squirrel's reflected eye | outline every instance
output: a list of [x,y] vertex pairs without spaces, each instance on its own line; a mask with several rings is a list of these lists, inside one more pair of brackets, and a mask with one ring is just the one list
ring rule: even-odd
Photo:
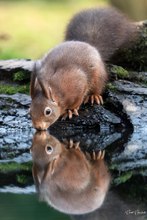
[[44,111],[44,115],[47,117],[51,115],[52,111],[52,109],[48,107],[46,107]]
[[28,110],[28,114],[30,114],[31,110],[30,112],[30,107]]
[[47,147],[46,145],[46,152],[47,154],[51,154],[53,151],[53,147],[48,145]]

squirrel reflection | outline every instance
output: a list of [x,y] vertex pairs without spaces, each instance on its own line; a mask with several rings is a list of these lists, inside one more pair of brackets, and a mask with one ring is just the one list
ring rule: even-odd
[[62,143],[54,137],[45,131],[35,133],[33,140],[31,150],[33,161],[33,167],[32,171],[35,184],[41,200],[46,201],[49,205],[62,212],[70,214],[82,214],[91,212],[98,208],[102,205],[109,187],[110,180],[110,176],[108,172],[107,167],[104,161],[104,152],[100,151],[97,153],[93,152],[92,155],[87,153],[85,154],[80,150],[79,143],[73,143],[73,141]]

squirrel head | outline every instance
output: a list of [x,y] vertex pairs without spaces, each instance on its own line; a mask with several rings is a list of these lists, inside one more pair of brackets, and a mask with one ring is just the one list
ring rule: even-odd
[[[38,172],[37,179],[40,175],[40,171],[42,171],[46,174],[43,176],[41,181],[43,181],[47,178],[48,179],[52,178],[55,173],[56,178],[60,179],[61,183],[63,180],[66,191],[68,187],[69,188],[74,188],[73,183],[74,185],[73,177],[70,184],[64,182],[64,177],[70,175],[71,173],[71,168],[75,175],[76,183],[82,179],[83,179],[83,185],[85,185],[85,179],[86,181],[85,175],[88,179],[89,170],[89,166],[86,158],[82,151],[77,148],[76,150],[76,144],[71,144],[73,148],[69,148],[70,144],[70,142],[64,140],[64,142],[60,142],[57,138],[53,136],[47,131],[38,131],[33,135],[32,145],[30,149],[30,153],[31,152],[34,165],[33,167],[36,167],[36,171]],[[82,174],[79,174],[79,170],[81,170]],[[79,178],[76,177],[78,176]]]
[[32,102],[30,108],[30,113],[32,121],[33,127],[37,129],[38,130],[47,130],[47,128],[55,122],[60,116],[60,109],[57,103],[45,97],[43,93],[41,91],[37,93],[32,100]]
[[58,119],[61,113],[60,112],[60,108],[56,99],[55,98],[51,88],[48,84],[47,80],[41,77],[39,73],[41,66],[40,62],[36,62],[34,66],[34,70],[32,73],[31,78],[30,89],[30,93],[32,100],[32,102],[30,108],[30,113],[32,121],[33,127],[37,129],[38,130],[45,130]]
[[64,147],[60,141],[53,136],[51,135],[46,131],[38,131],[33,135],[32,145],[30,149],[34,163],[39,167],[43,169],[45,169],[45,168],[49,163],[55,159],[59,159],[58,158],[63,151],[64,151]]

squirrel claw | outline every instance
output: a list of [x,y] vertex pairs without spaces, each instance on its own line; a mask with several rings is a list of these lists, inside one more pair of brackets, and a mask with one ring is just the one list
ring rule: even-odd
[[98,95],[97,97],[99,100],[101,105],[102,104],[103,106],[104,102],[103,99],[101,95]]
[[81,151],[80,146],[80,142],[76,142],[78,143],[75,143],[75,149]]
[[92,159],[95,160],[96,160],[96,152],[94,150],[92,153]]
[[105,155],[105,150],[102,151],[101,149],[98,153],[94,151],[92,152],[91,157],[92,160],[103,160]]
[[71,149],[73,148],[77,150],[81,151],[79,144],[80,146],[80,142],[78,142],[74,143],[72,139],[69,140],[69,144],[68,148]]
[[103,106],[104,101],[103,103],[103,99],[101,95],[90,95],[92,96],[87,96],[84,101],[84,105],[85,104],[89,101],[89,98],[92,105],[94,104],[94,102],[99,105],[102,104]]
[[67,112],[63,114],[61,118],[62,121],[66,120],[66,119],[68,116]]
[[105,150],[102,151],[100,150],[97,156],[97,160],[103,160],[105,155]]
[[73,148],[74,144],[72,139],[70,139],[69,142],[69,149]]
[[74,109],[72,110],[68,110],[68,115],[69,119],[71,119],[73,115],[78,116],[79,116],[78,109]]
[[79,116],[78,109],[74,109],[73,112],[74,115]]
[[103,106],[103,99],[101,95],[91,95],[90,100],[91,98],[91,104],[93,105],[95,101],[98,105],[102,104]]
[[71,119],[73,114],[71,110],[68,110],[68,115],[69,119]]
[[69,110],[66,111],[68,112],[65,112],[62,116],[61,120],[63,121],[66,120],[67,116],[70,120],[71,119],[73,115],[79,116],[78,109],[77,107],[77,109]]

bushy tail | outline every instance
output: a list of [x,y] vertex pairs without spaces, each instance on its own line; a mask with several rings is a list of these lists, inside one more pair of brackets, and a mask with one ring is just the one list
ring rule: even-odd
[[127,17],[120,12],[115,9],[110,7],[111,8],[100,8],[90,9],[80,12],[73,17],[69,23],[66,30],[65,35],[65,39],[66,41],[70,40],[83,41],[88,43],[93,46],[97,48],[101,55],[104,61],[110,60],[110,59],[117,51],[119,49],[129,46],[131,42],[135,40],[138,32],[137,25],[129,20]]

